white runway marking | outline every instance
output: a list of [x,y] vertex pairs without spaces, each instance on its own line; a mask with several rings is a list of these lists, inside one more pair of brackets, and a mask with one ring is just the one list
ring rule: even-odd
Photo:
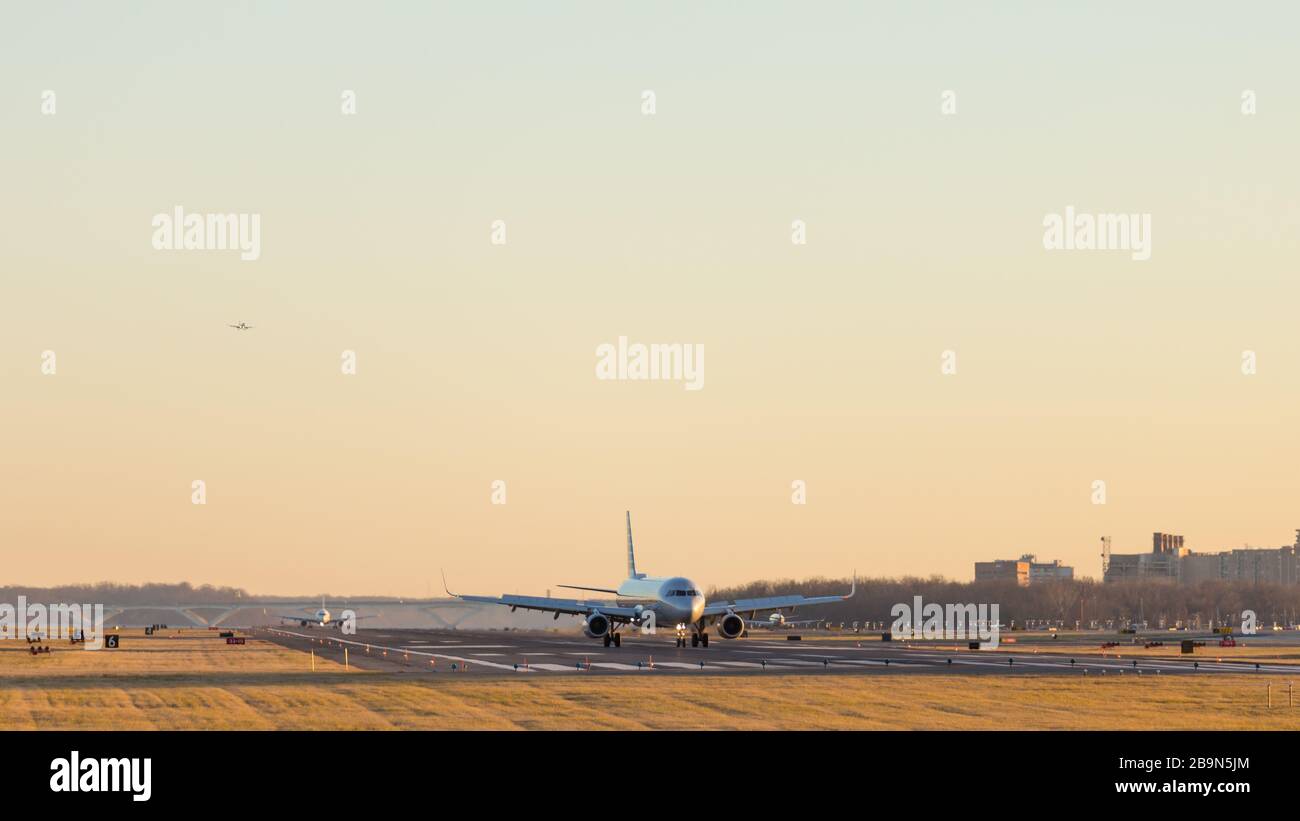
[[965,659],[954,659],[953,664],[961,664],[971,666],[1004,667],[1010,666],[1005,664],[998,664],[994,662],[988,662]]
[[[476,644],[468,645],[460,644],[451,649],[461,650],[478,649],[510,649],[514,645],[486,644]],[[403,647],[418,648],[434,648],[442,646],[440,645],[418,644],[412,644],[408,645],[402,645]]]
[[784,644],[752,644],[751,646],[763,647],[774,650],[787,651],[806,651],[821,652],[825,651],[836,652],[857,652],[868,648],[842,647],[812,644],[801,645],[798,641]]
[[[476,665],[505,670],[526,672],[525,668],[495,662],[416,650],[405,650],[401,648],[387,647],[369,642],[365,642],[336,638],[330,640],[355,647],[364,648],[370,647],[372,651],[381,652],[387,650],[396,653],[401,653],[445,660],[460,664],[471,662]],[[311,640],[315,637],[289,631],[277,631],[283,634]]]

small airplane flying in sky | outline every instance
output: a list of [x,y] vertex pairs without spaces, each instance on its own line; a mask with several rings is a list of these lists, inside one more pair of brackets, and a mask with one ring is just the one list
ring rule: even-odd
[[853,596],[856,589],[856,574],[850,591],[844,595],[809,597],[796,594],[724,602],[708,603],[697,584],[684,577],[650,577],[636,570],[629,511],[627,517],[627,551],[628,577],[615,589],[560,585],[567,588],[612,594],[617,598],[612,602],[514,595],[509,594],[498,597],[453,594],[447,589],[447,594],[466,601],[506,605],[513,611],[518,608],[551,612],[585,617],[584,633],[590,638],[603,639],[604,646],[621,646],[620,625],[633,625],[647,632],[654,627],[675,628],[678,633],[677,647],[684,647],[688,630],[692,646],[708,646],[707,626],[714,623],[722,638],[735,639],[745,633],[746,623],[742,613],[748,613],[751,620],[761,611],[793,611],[795,607],[839,602]]
[[245,322],[241,322],[237,324],[228,325],[228,326],[237,330],[248,330],[253,329],[254,326],[250,326],[244,323]]

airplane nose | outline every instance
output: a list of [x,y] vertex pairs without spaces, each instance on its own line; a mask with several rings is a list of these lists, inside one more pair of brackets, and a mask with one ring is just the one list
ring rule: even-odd
[[691,604],[691,622],[693,623],[697,622],[701,619],[705,605],[703,597],[693,597]]

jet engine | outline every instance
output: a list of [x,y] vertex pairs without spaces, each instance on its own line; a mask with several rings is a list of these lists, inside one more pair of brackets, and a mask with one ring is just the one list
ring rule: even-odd
[[601,638],[610,632],[610,620],[604,615],[597,613],[593,613],[588,616],[584,625],[584,632],[587,637],[592,638]]
[[740,616],[734,613],[729,613],[718,622],[718,632],[723,638],[730,639],[734,639],[739,637],[744,633],[745,627],[745,622]]

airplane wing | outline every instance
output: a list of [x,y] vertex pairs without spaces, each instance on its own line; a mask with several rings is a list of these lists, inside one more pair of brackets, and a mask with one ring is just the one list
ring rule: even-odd
[[734,602],[709,603],[703,611],[703,616],[719,616],[731,611],[742,612],[753,612],[763,610],[775,610],[821,604],[835,603],[852,597],[856,591],[856,576],[854,576],[850,592],[846,595],[836,596],[805,597],[799,594],[748,599],[739,599]]
[[635,608],[620,606],[613,602],[516,595],[509,594],[498,597],[455,594],[448,589],[444,575],[444,589],[448,595],[464,601],[508,606],[513,610],[520,608],[561,614],[586,615],[595,610],[616,620],[626,621],[637,618],[639,614]]
[[278,617],[283,620],[290,620],[300,622],[304,621],[315,624],[321,624],[320,620],[311,615],[297,615],[277,614]]
[[[340,614],[331,617],[329,624],[333,626],[343,623],[345,620]],[[365,619],[371,618],[375,618],[377,614],[369,614],[365,615],[355,615],[353,620],[358,622]]]
[[587,615],[595,610],[616,620],[631,620],[639,615],[635,608],[622,606],[609,602],[533,596],[505,595],[498,597],[453,594],[451,595],[464,601],[504,605],[509,607],[513,610],[518,608],[573,615]]

